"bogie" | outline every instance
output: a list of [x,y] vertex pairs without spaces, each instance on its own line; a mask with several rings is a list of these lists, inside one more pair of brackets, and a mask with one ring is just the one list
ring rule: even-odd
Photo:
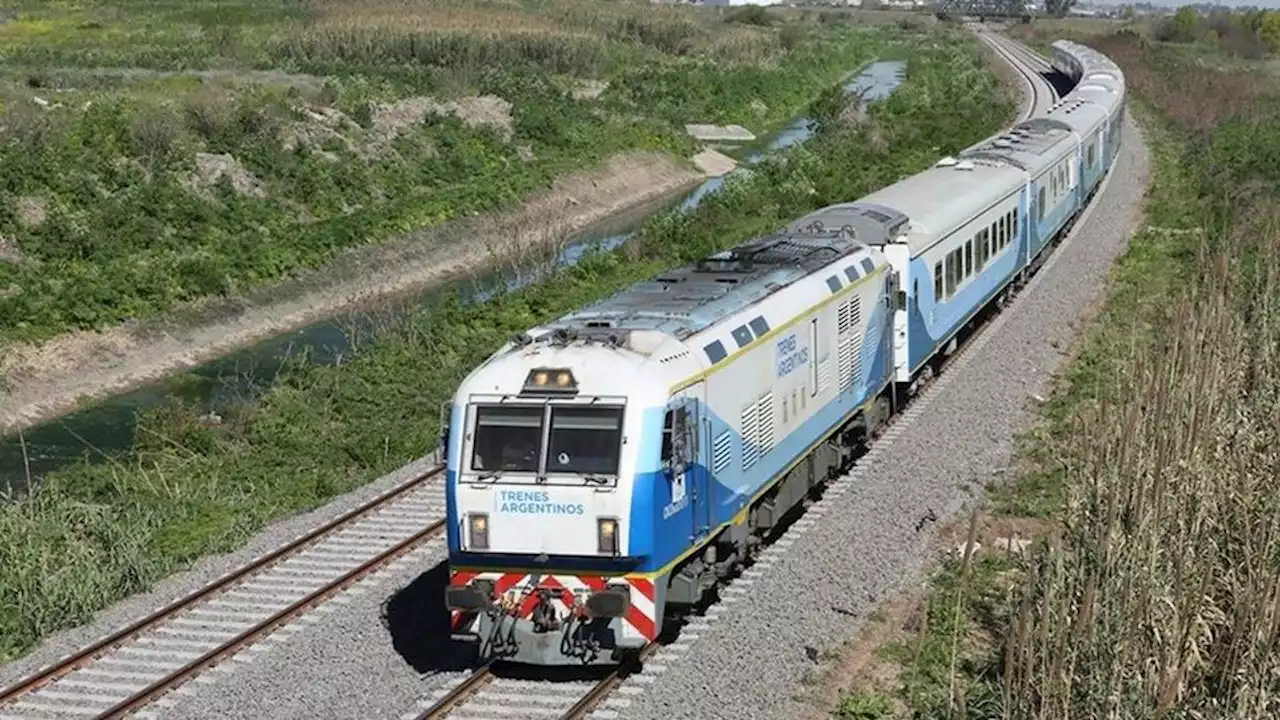
[[786,229],[667,273],[513,339],[463,382],[447,414],[448,516],[451,581],[448,597],[458,633],[479,637],[483,656],[536,664],[615,664],[660,636],[665,623],[715,597],[715,589],[736,576],[869,447],[1039,270],[1072,226],[1116,159],[1123,117],[1124,79],[1113,63],[1080,45],[1055,44],[1055,66],[1078,81],[1077,87],[1050,112],[856,202],[830,206],[796,221]]

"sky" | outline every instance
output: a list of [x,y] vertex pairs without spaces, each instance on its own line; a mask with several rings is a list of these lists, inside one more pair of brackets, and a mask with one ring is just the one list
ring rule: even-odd
[[[1256,7],[1268,9],[1280,9],[1280,0],[1218,0],[1212,3],[1226,7]],[[1175,8],[1188,4],[1199,4],[1199,2],[1208,2],[1208,0],[1143,0],[1152,5]],[[1089,0],[1089,5],[1108,6],[1122,6],[1130,4],[1137,0]]]

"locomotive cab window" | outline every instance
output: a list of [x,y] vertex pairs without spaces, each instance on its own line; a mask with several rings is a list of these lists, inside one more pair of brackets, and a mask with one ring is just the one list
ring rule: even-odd
[[687,422],[687,410],[683,407],[669,409],[665,412],[660,461],[665,466],[671,466],[675,464],[673,436],[677,432],[682,432]]
[[538,472],[545,412],[542,405],[527,406],[478,406],[472,457],[472,469],[482,471]]
[[618,471],[621,446],[621,429],[623,417],[623,407],[553,406],[551,412],[551,428],[549,436],[546,470],[550,472],[616,475]]

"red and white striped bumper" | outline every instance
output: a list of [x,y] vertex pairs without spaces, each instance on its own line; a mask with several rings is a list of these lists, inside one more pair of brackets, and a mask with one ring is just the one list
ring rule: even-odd
[[[642,645],[655,639],[660,628],[656,613],[655,586],[652,580],[641,576],[625,576],[621,577],[550,574],[543,575],[494,572],[480,572],[460,570],[451,573],[451,586],[463,587],[478,579],[492,581],[498,604],[510,609],[510,614],[521,620],[529,620],[538,602],[536,589],[552,590],[552,600],[560,617],[566,617],[576,612],[581,612],[587,599],[593,592],[605,590],[609,584],[627,583],[629,590],[629,604],[622,619],[622,643]],[[468,613],[453,610],[452,620],[455,631],[467,630],[466,626],[460,627]]]

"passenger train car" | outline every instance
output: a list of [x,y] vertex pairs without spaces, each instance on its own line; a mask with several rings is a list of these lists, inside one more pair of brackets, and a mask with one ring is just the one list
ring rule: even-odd
[[658,637],[666,617],[701,600],[705,592],[745,563],[784,516],[817,486],[840,474],[907,398],[926,382],[983,310],[1001,305],[1030,275],[1115,162],[1122,137],[1125,79],[1109,59],[1079,44],[1054,44],[1054,67],[1077,84],[1053,109],[855,202],[825,207],[776,232],[669,272],[513,338],[464,380],[451,403],[445,440],[450,584],[445,594],[457,637],[475,640],[483,658],[547,665],[616,663]]

